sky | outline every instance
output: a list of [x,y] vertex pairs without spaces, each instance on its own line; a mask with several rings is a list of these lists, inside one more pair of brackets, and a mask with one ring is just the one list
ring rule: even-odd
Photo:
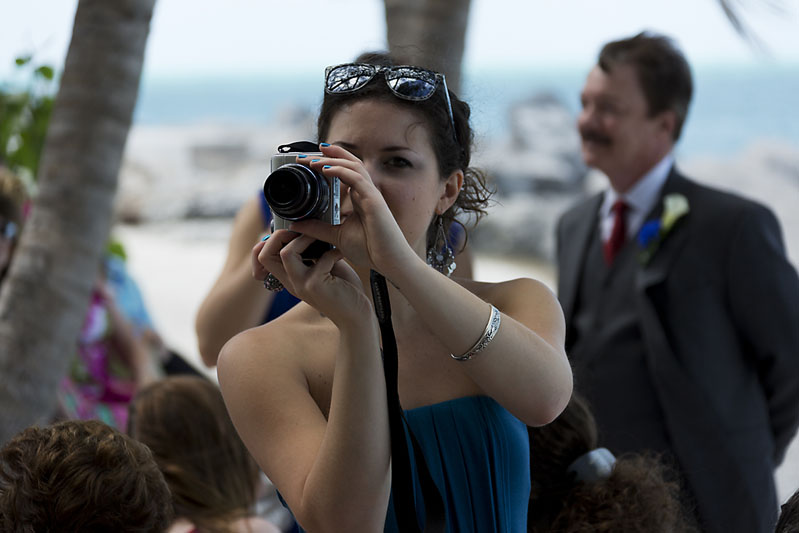
[[[799,0],[737,0],[741,14],[763,41],[769,53],[760,52],[736,34],[715,0],[472,0],[464,57],[464,70],[472,71],[489,68],[529,68],[558,65],[591,67],[602,43],[649,29],[673,36],[692,64],[799,63]],[[386,48],[383,0],[306,0],[299,2],[268,0],[157,0],[143,73],[146,78],[253,73],[259,74],[276,70],[319,71],[326,65],[346,61],[362,51]],[[0,21],[0,81],[12,73],[14,57],[33,52],[38,63],[54,65],[60,71],[68,47],[77,0],[1,0],[3,17]]]

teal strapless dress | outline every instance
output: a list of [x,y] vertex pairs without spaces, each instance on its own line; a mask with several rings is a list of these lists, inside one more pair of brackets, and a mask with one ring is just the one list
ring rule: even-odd
[[[490,397],[469,396],[404,411],[406,419],[420,445],[432,478],[441,493],[445,509],[448,533],[517,533],[526,531],[528,503],[531,490],[529,440],[526,426]],[[389,503],[385,529],[387,533],[399,533],[392,498]],[[421,489],[414,471],[414,480],[417,501],[421,500]],[[417,512],[420,523],[424,524],[424,510],[422,505],[417,505]]]
[[[526,426],[491,398],[483,396],[470,396],[404,411],[405,417],[420,445],[432,477],[443,498],[446,515],[448,533],[513,533],[526,531],[530,485],[529,440]],[[385,530],[391,533],[398,532],[392,501],[390,500]],[[417,502],[421,499],[421,488],[414,478]],[[424,510],[417,505],[420,523],[424,523]]]

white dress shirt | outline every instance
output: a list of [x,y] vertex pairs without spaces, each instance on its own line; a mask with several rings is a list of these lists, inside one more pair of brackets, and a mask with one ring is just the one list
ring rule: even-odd
[[621,198],[628,206],[625,219],[627,239],[631,239],[637,234],[644,222],[645,218],[655,205],[661,190],[670,172],[674,162],[674,156],[670,152],[660,161],[629,190],[625,194],[621,195],[612,188],[608,188],[605,192],[603,201],[599,210],[601,236],[604,243],[608,240],[611,234],[614,222],[614,215],[611,209],[614,203]]

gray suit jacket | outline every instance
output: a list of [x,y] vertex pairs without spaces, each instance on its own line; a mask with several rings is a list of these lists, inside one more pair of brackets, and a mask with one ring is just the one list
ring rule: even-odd
[[[648,263],[637,268],[635,283],[636,301],[646,350],[645,359],[664,413],[666,429],[685,477],[697,499],[698,513],[708,531],[741,532],[773,531],[778,511],[773,475],[799,425],[799,277],[787,260],[778,223],[772,212],[760,204],[697,184],[672,171],[661,192],[661,199],[646,221],[661,217],[663,195],[678,192],[687,198],[691,211],[677,222]],[[596,195],[565,213],[558,222],[558,294],[567,320],[567,351],[574,341],[574,332],[569,326],[575,311],[576,294],[589,240],[595,225],[602,195]]]

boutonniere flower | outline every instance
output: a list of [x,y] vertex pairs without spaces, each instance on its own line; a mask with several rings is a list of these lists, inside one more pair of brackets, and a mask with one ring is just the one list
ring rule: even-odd
[[647,221],[643,225],[637,236],[637,240],[640,247],[639,258],[642,264],[647,264],[652,258],[662,242],[674,226],[676,222],[689,212],[689,205],[685,196],[681,194],[669,194],[664,197],[663,202],[663,213],[660,219]]

